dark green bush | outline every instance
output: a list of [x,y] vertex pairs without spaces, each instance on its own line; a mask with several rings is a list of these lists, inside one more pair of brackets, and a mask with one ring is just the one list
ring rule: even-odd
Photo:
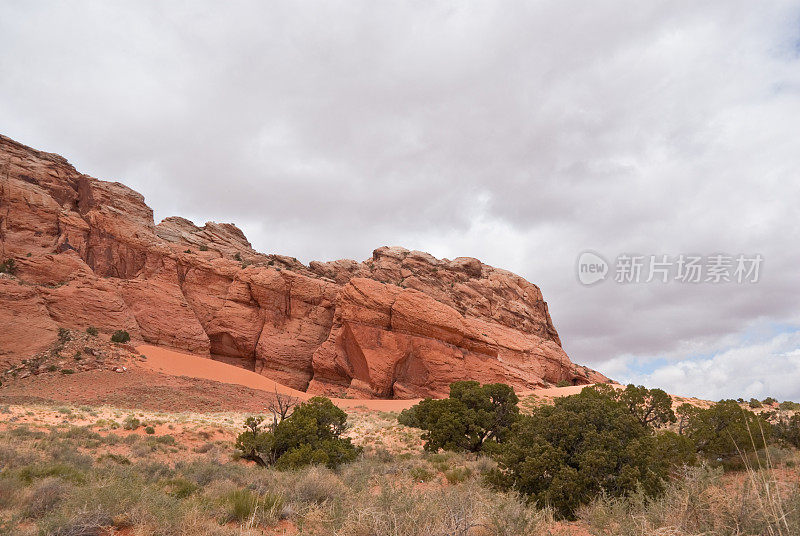
[[0,273],[6,273],[12,275],[16,274],[17,270],[16,260],[10,258],[0,263]]
[[340,465],[354,460],[360,451],[349,439],[341,437],[346,428],[347,414],[325,397],[315,397],[296,407],[293,413],[275,425],[273,431],[265,431],[262,427],[264,417],[249,417],[245,423],[246,431],[238,436],[235,445],[242,458],[253,461],[262,466],[273,465],[281,469],[294,468],[310,464],[319,464],[334,468]]
[[761,402],[765,405],[772,405],[778,402],[777,401],[775,398],[771,397],[767,397]]
[[625,389],[617,389],[605,383],[585,388],[590,389],[622,403],[635,418],[644,426],[660,428],[677,421],[676,416],[672,409],[672,399],[666,392],[660,389],[649,389],[643,386],[627,385]]
[[151,426],[146,426],[145,429],[145,433],[149,435],[151,435],[155,434],[155,429]]
[[754,398],[751,398],[748,404],[750,408],[755,409],[760,408],[762,407],[762,403],[758,400]]
[[795,414],[790,417],[781,419],[773,425],[773,435],[774,439],[781,443],[797,448],[800,448],[800,414]]
[[791,411],[800,410],[800,403],[795,402],[791,401],[785,401],[780,403],[779,408],[780,410],[787,411]]
[[706,409],[698,408],[686,408],[686,419],[682,432],[694,442],[699,453],[713,461],[723,461],[728,458],[740,456],[747,451],[759,450],[765,446],[765,440],[771,436],[771,425],[753,412],[743,408],[734,400],[723,400]]
[[59,341],[64,342],[68,342],[71,338],[70,332],[67,328],[60,327],[58,330],[58,335]]
[[200,247],[199,245],[199,250],[203,252],[205,252],[209,250],[208,246],[206,245],[201,245]]
[[568,380],[561,380],[556,383],[556,387],[560,387],[558,388],[564,387],[568,387],[572,385]]
[[117,343],[126,343],[130,341],[130,336],[128,332],[124,330],[116,330],[111,337],[111,341]]
[[450,388],[450,398],[441,400],[427,399],[401,413],[397,420],[402,424],[426,430],[422,437],[425,441],[424,450],[435,452],[441,449],[455,451],[479,452],[491,446],[501,443],[505,440],[512,425],[519,416],[518,398],[511,387],[502,383],[481,385],[475,381],[460,381],[452,384]]
[[97,328],[93,326],[90,326],[86,328],[86,333],[91,336],[97,336],[98,334],[98,328]]
[[573,518],[577,507],[589,503],[598,496],[620,497],[638,490],[651,497],[663,491],[663,482],[673,465],[683,463],[682,459],[667,458],[674,452],[683,452],[686,446],[667,435],[661,440],[636,418],[623,403],[592,389],[584,389],[581,394],[556,399],[554,405],[536,406],[531,416],[521,416],[514,425],[507,442],[499,446],[495,457],[499,467],[490,473],[490,481],[502,489],[512,489],[529,496],[539,506],[551,505],[562,518]]

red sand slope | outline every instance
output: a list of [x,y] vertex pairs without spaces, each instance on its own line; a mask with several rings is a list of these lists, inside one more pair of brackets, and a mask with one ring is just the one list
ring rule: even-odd
[[[150,345],[139,345],[136,350],[147,357],[147,361],[140,365],[147,369],[174,376],[182,376],[198,378],[239,385],[272,393],[276,392],[293,396],[303,400],[309,399],[312,395],[285,386],[257,373],[207,358]],[[361,408],[378,411],[400,411],[416,404],[418,399],[406,400],[342,399],[331,399],[338,406],[344,408]]]
[[[149,359],[140,365],[152,371],[174,376],[180,376],[210,380],[247,387],[272,393],[276,392],[297,397],[301,400],[308,400],[312,395],[288,387],[254,372],[205,357],[189,354],[151,345],[139,345],[136,349]],[[333,398],[332,401],[339,407],[351,409],[361,409],[377,411],[400,411],[416,404],[420,399],[400,400],[353,399],[341,399]],[[533,395],[543,398],[551,398],[570,395],[579,393],[585,386],[568,386],[520,392],[520,396]]]

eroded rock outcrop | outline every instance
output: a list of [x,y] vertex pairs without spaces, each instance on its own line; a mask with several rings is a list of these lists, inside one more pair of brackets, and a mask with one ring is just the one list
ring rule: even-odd
[[135,339],[201,353],[222,355],[253,363],[255,370],[289,386],[317,393],[363,397],[400,398],[445,395],[452,380],[502,381],[518,388],[533,388],[564,380],[577,384],[608,380],[596,372],[569,362],[538,287],[515,274],[488,266],[473,258],[437,259],[426,253],[391,247],[378,248],[368,261],[343,260],[305,265],[290,257],[257,253],[235,225],[209,222],[200,228],[185,218],[171,217],[156,225],[142,195],[119,183],[101,181],[80,173],[59,155],[36,151],[0,135],[0,260],[15,259],[15,274],[0,274],[0,361],[9,365],[35,354],[54,342],[59,327],[82,329],[90,325],[106,331],[125,328]]

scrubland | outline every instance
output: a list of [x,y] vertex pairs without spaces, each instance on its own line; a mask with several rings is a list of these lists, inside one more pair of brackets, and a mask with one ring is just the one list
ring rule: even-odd
[[743,468],[727,471],[704,464],[675,471],[657,499],[636,492],[620,498],[600,497],[578,510],[575,521],[559,521],[549,507],[529,503],[514,492],[500,492],[487,482],[487,475],[497,466],[491,458],[474,453],[423,452],[419,430],[398,424],[396,413],[352,412],[347,436],[364,449],[357,460],[332,470],[318,465],[287,471],[257,467],[238,458],[232,445],[244,419],[244,414],[143,412],[104,407],[7,406],[0,410],[0,534],[77,536],[117,534],[136,535],[216,535],[297,534],[370,536],[477,535],[723,535],[800,534],[800,498],[797,451],[773,446],[743,458]]

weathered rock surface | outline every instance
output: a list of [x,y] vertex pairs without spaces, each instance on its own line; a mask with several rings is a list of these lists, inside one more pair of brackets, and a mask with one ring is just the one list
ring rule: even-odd
[[565,354],[539,288],[515,274],[488,266],[473,258],[437,259],[426,253],[394,247],[379,247],[368,261],[343,260],[305,265],[290,257],[257,253],[237,226],[210,222],[200,228],[184,218],[169,217],[156,226],[142,195],[121,184],[98,180],[80,173],[59,155],[36,151],[0,135],[0,260],[15,259],[15,274],[0,274],[0,362],[11,366],[53,344],[59,327],[82,329],[91,325],[105,332],[125,328],[135,339],[205,354],[218,354],[255,364],[255,370],[291,387],[332,395],[391,398],[446,395],[450,382],[462,379],[508,383],[517,388],[533,388],[564,380],[577,384],[608,380],[597,372],[573,364]]

